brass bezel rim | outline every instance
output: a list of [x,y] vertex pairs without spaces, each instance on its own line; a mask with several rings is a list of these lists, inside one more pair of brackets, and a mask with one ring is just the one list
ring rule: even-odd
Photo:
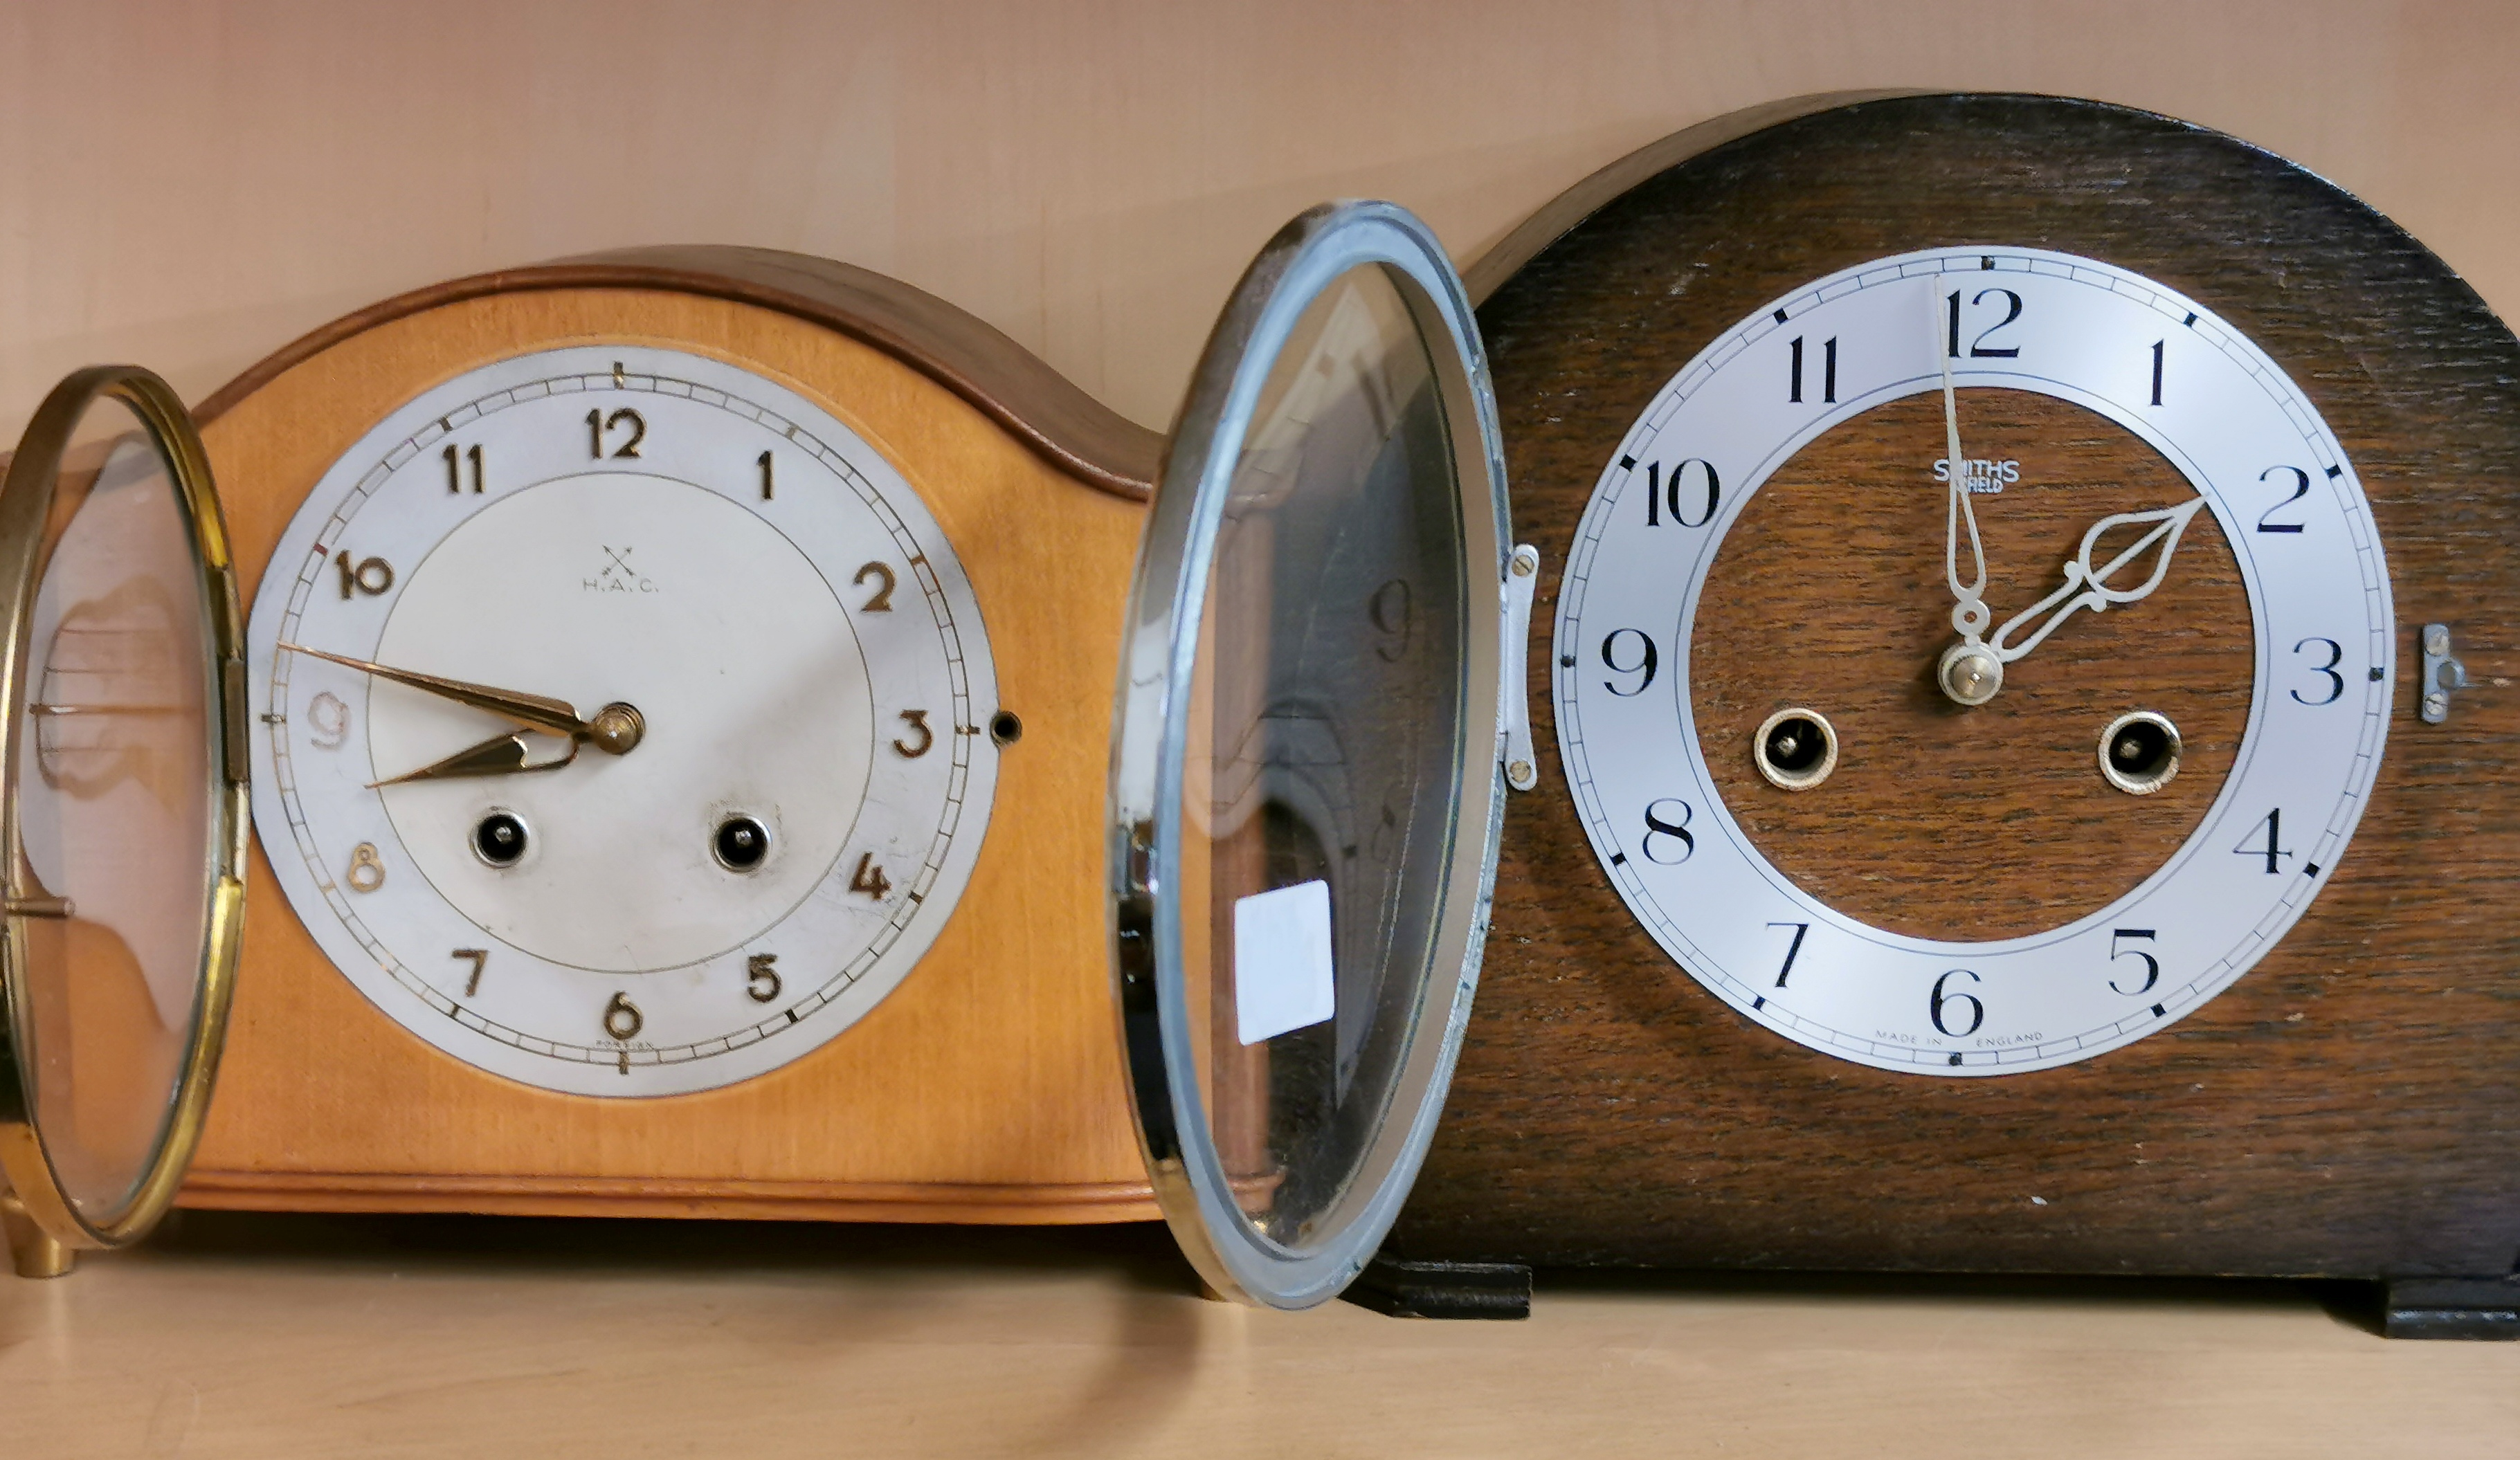
[[[14,777],[32,620],[63,457],[87,409],[103,397],[121,401],[148,426],[178,487],[202,589],[207,677],[214,712],[210,730],[213,772],[206,921],[194,1028],[152,1163],[119,1210],[102,1220],[80,1211],[64,1189],[36,1124],[29,1071],[20,1062],[18,1034],[26,1015],[22,918],[8,916],[0,940],[0,1170],[28,1217],[53,1239],[70,1248],[118,1248],[144,1237],[171,1206],[202,1132],[230,1008],[241,943],[248,830],[245,751],[244,626],[232,554],[205,450],[180,398],[160,377],[140,366],[112,365],[84,369],[62,379],[28,423],[0,491],[0,783]],[[22,858],[14,793],[0,812],[0,857],[12,876]]]

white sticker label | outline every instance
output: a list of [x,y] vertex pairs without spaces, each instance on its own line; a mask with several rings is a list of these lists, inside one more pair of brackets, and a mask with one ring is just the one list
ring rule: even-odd
[[1238,899],[1235,908],[1234,946],[1238,1037],[1245,1046],[1331,1018],[1335,1008],[1329,896],[1327,882],[1318,879]]

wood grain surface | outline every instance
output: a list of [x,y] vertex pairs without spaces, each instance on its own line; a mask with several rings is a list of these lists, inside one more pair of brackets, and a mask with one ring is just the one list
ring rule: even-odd
[[1064,1221],[1146,1217],[1152,1210],[1117,1067],[1100,886],[1103,782],[1118,627],[1141,509],[1053,465],[1046,453],[897,352],[788,310],[695,290],[669,270],[650,285],[470,290],[413,309],[382,307],[224,396],[203,434],[226,504],[242,583],[251,592],[282,530],[322,472],[373,423],[426,388],[490,361],[536,348],[612,340],[691,350],[753,369],[827,408],[898,466],[958,549],[994,646],[1001,705],[1021,715],[1025,733],[1003,753],[991,823],[967,892],[926,957],[883,1003],[825,1046],[770,1075],[701,1094],[610,1100],[533,1090],[457,1062],[387,1020],[332,966],[308,936],[256,847],[232,1036],[186,1204],[228,1207]]
[[[2249,708],[2256,650],[2246,594],[2221,526],[2205,511],[2191,520],[2160,589],[2138,604],[2075,617],[2007,672],[1993,701],[1967,710],[1947,699],[1932,676],[1955,638],[1944,561],[1946,494],[1933,489],[1928,465],[1946,451],[1940,393],[1886,403],[1817,438],[1768,478],[1727,536],[1702,591],[1690,655],[1691,698],[1716,787],[1754,845],[1786,875],[1847,915],[1912,937],[1990,942],[2058,928],[2116,900],[2163,863],[2202,820],[2233,763]],[[1997,626],[2052,591],[2086,532],[2104,516],[2193,502],[2196,492],[2151,446],[2083,407],[2025,391],[1972,388],[1958,393],[1964,447],[1973,459],[2019,462],[2023,480],[1975,500]],[[2166,715],[2185,741],[2180,772],[2157,793],[2132,797],[2101,778],[2098,736],[2118,716],[2142,709]],[[1752,759],[1755,735],[1773,712],[1792,707],[1825,715],[1840,741],[1838,769],[1817,788],[1790,792],[1768,783]],[[2107,534],[2095,562],[2132,543],[2140,528]],[[2151,571],[2149,556],[2122,571],[2121,587]]]
[[[2439,259],[2351,197],[2263,152],[2161,118],[2094,105],[2000,96],[1879,100],[1784,123],[1724,146],[1631,189],[1542,251],[1491,295],[1481,314],[1499,391],[1518,533],[1545,553],[1536,626],[1553,621],[1555,571],[1601,466],[1643,403],[1707,340],[1775,294],[1863,259],[1944,243],[2024,244],[2088,254],[2146,274],[2205,301],[2266,348],[2312,397],[2356,463],[2384,537],[2399,618],[2400,712],[2367,814],[2335,878],[2281,946],[2226,993],[2160,1036],[2053,1071],[1970,1082],[1900,1076],[1832,1059],[1747,1024],[1699,988],[1640,930],[1595,863],[1561,778],[1543,652],[1528,684],[1544,784],[1510,808],[1484,980],[1449,1109],[1395,1242],[1414,1256],[1750,1267],[2350,1275],[2509,1272],[2520,1250],[2520,934],[2515,610],[2520,582],[2520,343]],[[2414,719],[2415,629],[2447,621],[2476,684],[2438,728]],[[1847,820],[1841,886],[1888,847],[1878,823]],[[2152,603],[2063,631],[2122,644]]]

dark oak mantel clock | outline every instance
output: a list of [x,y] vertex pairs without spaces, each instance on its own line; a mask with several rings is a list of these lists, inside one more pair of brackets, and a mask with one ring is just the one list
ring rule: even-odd
[[[11,892],[0,1109],[21,1270],[65,1271],[69,1249],[135,1239],[173,1201],[219,1208],[1044,1222],[1167,1217],[1216,1292],[1288,1307],[1345,1289],[1396,1217],[1439,1111],[1475,982],[1500,820],[1531,556],[1509,553],[1495,415],[1464,287],[1430,231],[1398,207],[1358,201],[1309,210],[1270,241],[1229,300],[1169,439],[1120,420],[980,322],[909,288],[837,264],[740,248],[652,249],[475,277],[392,299],[299,339],[187,415],[152,376],[79,376],[41,414],[6,488]],[[60,439],[103,379],[146,419],[82,456]]]
[[2514,977],[2520,812],[2508,673],[2520,574],[2520,343],[2441,261],[2356,199],[2259,149],[2170,119],[2092,103],[2004,95],[1803,102],[1669,139],[1570,191],[1470,271],[1500,401],[1518,527],[1545,558],[1528,679],[1544,789],[1516,802],[1504,846],[1486,977],[1445,1123],[1397,1241],[1422,1257],[1746,1268],[2345,1276],[2390,1280],[2393,1328],[2491,1330],[2520,1323],[2520,983]]

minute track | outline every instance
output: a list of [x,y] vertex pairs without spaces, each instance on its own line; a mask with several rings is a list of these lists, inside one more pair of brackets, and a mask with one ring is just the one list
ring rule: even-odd
[[[994,793],[996,746],[960,734],[919,759],[875,756],[874,721],[904,707],[961,726],[995,712],[994,673],[969,585],[923,504],[886,460],[810,401],[731,366],[660,348],[600,346],[516,357],[439,387],[383,420],[320,482],[271,559],[293,569],[259,597],[248,652],[278,716],[256,738],[264,825],[292,825],[293,847],[273,865],[318,943],[375,1004],[428,1041],[497,1075],[582,1094],[660,1094],[712,1087],[786,1064],[863,1017],[923,954],[968,877]],[[583,757],[562,774],[354,786],[504,734],[496,712],[429,702],[321,660],[291,666],[278,640],[474,683],[551,685],[575,703],[637,702],[648,726],[634,755]],[[534,834],[520,858],[494,867],[470,854],[470,797],[529,801]],[[286,706],[324,689],[349,704],[355,727],[342,752],[279,743],[294,732]],[[588,459],[587,401],[629,397],[639,414],[639,456]],[[516,616],[520,591],[575,648],[555,658],[466,622],[491,611]],[[769,818],[771,860],[734,875],[706,850],[729,813]],[[342,553],[390,557],[396,577],[381,594],[338,599],[330,579]],[[872,557],[904,577],[889,613],[857,613],[847,577]],[[447,946],[494,948],[495,972],[471,997],[437,966]],[[779,1008],[765,1012],[744,993],[749,959],[774,954],[788,983]],[[485,490],[446,493],[442,448],[483,451]],[[353,890],[338,877],[351,842],[382,848],[382,885]],[[743,686],[799,686],[827,708],[770,699],[756,715]],[[763,444],[780,461],[776,497],[758,491]],[[604,664],[650,686],[574,683]],[[832,891],[863,863],[881,896]],[[808,780],[761,781],[802,752]],[[626,899],[615,911],[576,910],[587,896]],[[761,655],[808,653],[803,677]]]
[[[1816,1047],[1884,1068],[1968,1076],[2070,1063],[2150,1033],[2212,996],[2264,953],[2307,905],[2315,879],[2225,888],[2200,853],[2264,818],[2279,787],[2297,804],[2282,821],[2319,829],[2285,850],[2329,866],[2353,828],[2378,759],[2393,686],[2387,582],[2366,507],[2340,448],[2279,369],[2199,304],[2107,264],[2028,250],[1965,249],[1904,255],[1853,268],[1755,313],[1683,368],[1611,454],[1566,567],[1557,634],[1561,673],[1553,678],[1563,760],[1591,840],[1630,907],[1682,965],[1744,1015]],[[1706,742],[1691,714],[1692,635],[1709,565],[1762,485],[1802,448],[1859,414],[1940,384],[1940,367],[1868,350],[1866,295],[1939,289],[1947,268],[1965,269],[1968,281],[2002,280],[2027,302],[2012,330],[2020,357],[1954,361],[1962,387],[2001,386],[2069,401],[2151,445],[2201,494],[2236,556],[2256,640],[2246,728],[2227,780],[2191,835],[2131,891],[2053,927],[1987,940],[1895,934],[1836,910],[1771,864],[1718,793]],[[2352,630],[2332,617],[2319,634],[2368,665],[2360,705],[2324,724],[2269,701],[2270,642],[2336,605],[2315,589],[2322,576],[2361,584]],[[1635,627],[1674,635],[1661,645],[1672,693],[1652,713],[1676,717],[1686,766],[1640,757],[1631,746],[1672,738],[1568,671],[1591,638]],[[1760,348],[1779,320],[1847,340],[1839,406],[1790,403],[1798,418],[1770,423],[1724,381],[1786,369],[1782,347]],[[2233,438],[2311,467],[2335,489],[2291,559],[2272,559],[2248,532],[2257,466],[2232,465]],[[2165,925],[2164,984],[2153,998],[2111,1015],[2097,996],[2050,992],[2073,978],[2086,945],[2140,908],[2137,922]],[[1639,512],[1622,534],[1607,529],[1642,466],[1687,456],[1718,463],[1729,498],[1713,522],[1683,538]],[[2216,352],[2170,356],[2192,391],[2214,389],[2214,357],[2228,362],[2231,385],[2217,407],[2246,426],[2175,428],[2149,404],[2152,345],[2167,325]],[[1754,953],[1727,929],[1779,917],[1812,922],[1813,985],[1777,995],[1725,970]],[[1664,796],[1701,804],[1698,855],[1680,867],[1645,866],[1626,859],[1628,806]],[[1963,965],[1984,978],[1985,1027],[1956,1038],[1924,1023],[1924,998],[1903,1014],[1876,991]],[[2060,634],[2128,633],[2141,606],[2076,618]],[[1647,533],[1661,567],[1658,580],[1631,563]],[[2080,334],[2049,321],[2100,322]]]

